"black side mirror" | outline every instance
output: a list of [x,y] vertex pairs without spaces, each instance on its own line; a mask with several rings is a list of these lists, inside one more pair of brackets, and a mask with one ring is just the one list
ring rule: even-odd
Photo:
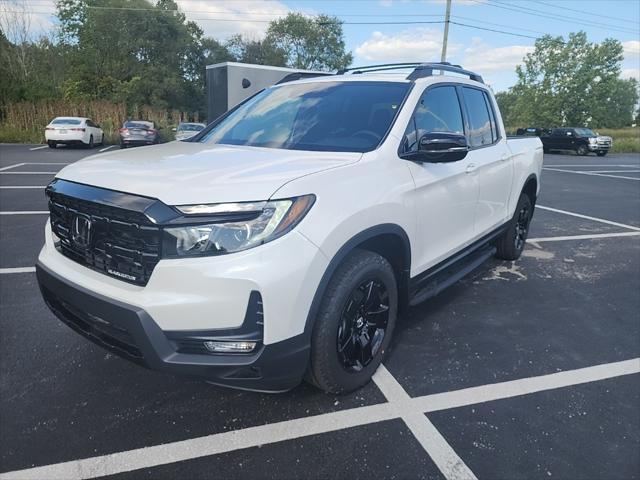
[[460,134],[446,133],[427,133],[420,138],[418,145],[418,151],[405,156],[405,158],[420,161],[435,163],[455,162],[465,158],[469,150],[467,140],[465,136]]

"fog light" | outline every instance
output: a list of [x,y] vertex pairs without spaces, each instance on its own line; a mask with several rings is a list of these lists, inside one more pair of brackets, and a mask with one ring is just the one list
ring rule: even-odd
[[244,341],[232,341],[228,342],[224,341],[205,341],[204,345],[207,350],[213,353],[246,353],[250,352],[254,350],[256,346],[256,342]]

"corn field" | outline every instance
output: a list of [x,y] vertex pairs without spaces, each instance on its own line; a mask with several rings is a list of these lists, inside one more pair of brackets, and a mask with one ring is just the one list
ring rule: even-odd
[[0,142],[37,143],[44,143],[44,128],[54,118],[60,116],[71,116],[88,117],[101,126],[105,134],[105,141],[109,143],[118,143],[118,129],[126,119],[146,120],[154,122],[160,133],[161,138],[165,141],[173,138],[171,128],[175,126],[181,121],[198,121],[198,114],[191,114],[174,110],[166,110],[153,108],[148,106],[135,106],[127,108],[126,104],[103,101],[91,101],[80,103],[71,102],[63,100],[54,100],[35,103],[27,102],[11,103],[0,107]]

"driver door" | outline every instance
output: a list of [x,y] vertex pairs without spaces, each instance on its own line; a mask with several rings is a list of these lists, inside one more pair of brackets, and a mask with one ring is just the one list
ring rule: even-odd
[[[473,239],[476,207],[479,193],[479,184],[477,174],[470,160],[466,159],[444,163],[434,163],[406,161],[415,183],[415,189],[410,195],[410,206],[415,211],[417,237],[414,242],[417,255],[412,260],[412,276],[420,273],[459,250]],[[403,143],[403,152],[416,150],[421,136],[427,133],[439,132],[465,134],[460,100],[454,85],[438,85],[425,89],[406,130]]]

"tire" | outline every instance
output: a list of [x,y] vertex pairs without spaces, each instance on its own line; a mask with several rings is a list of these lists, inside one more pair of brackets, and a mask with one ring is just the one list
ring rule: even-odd
[[93,135],[90,135],[89,144],[87,146],[88,149],[93,149],[95,145],[94,146],[94,142]]
[[608,153],[605,151],[598,151],[597,154],[598,157],[603,157]]
[[57,148],[57,143],[52,141],[48,141],[47,143],[49,147],[50,148],[54,149]]
[[526,193],[522,193],[520,197],[513,217],[509,223],[508,228],[498,240],[496,244],[497,248],[496,257],[500,259],[512,261],[517,260],[521,255],[525,245],[533,212],[533,205],[531,200]]
[[120,149],[124,149],[128,147],[123,143],[120,143]]
[[[331,279],[322,299],[312,334],[310,361],[306,378],[323,391],[335,394],[343,394],[357,389],[368,383],[382,361],[389,346],[397,318],[398,304],[398,293],[395,275],[392,267],[386,259],[376,253],[355,249],[338,268]],[[375,317],[376,324],[372,323]]]
[[104,146],[104,134],[102,134],[100,144],[99,142],[99,146]]
[[589,152],[586,146],[585,145],[581,145],[577,147],[576,151],[577,155],[581,156],[585,156],[588,155]]

